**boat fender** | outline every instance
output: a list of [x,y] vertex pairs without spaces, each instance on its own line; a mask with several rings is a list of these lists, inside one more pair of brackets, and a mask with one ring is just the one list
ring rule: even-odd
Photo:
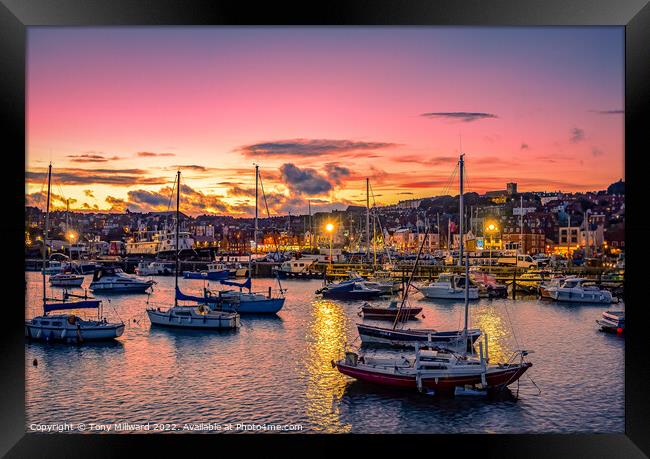
[[64,328],[62,332],[61,337],[63,340],[66,336],[67,332],[67,328]]
[[42,334],[42,331],[43,330],[39,329],[36,335],[37,340],[38,339],[40,338]]

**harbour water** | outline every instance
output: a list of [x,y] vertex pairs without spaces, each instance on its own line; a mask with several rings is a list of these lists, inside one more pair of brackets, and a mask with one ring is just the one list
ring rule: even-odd
[[[388,390],[348,379],[331,366],[331,360],[341,358],[345,343],[358,344],[356,325],[361,302],[326,301],[313,293],[323,284],[318,280],[283,280],[283,287],[288,288],[285,306],[276,317],[241,317],[242,327],[238,331],[209,332],[151,328],[145,313],[147,301],[154,306],[168,307],[173,298],[174,277],[157,277],[153,293],[102,296],[105,315],[110,321],[119,317],[127,323],[125,334],[113,343],[73,345],[25,342],[26,409],[27,425],[65,423],[165,423],[181,425],[188,423],[301,425],[300,432],[351,433],[498,433],[593,432],[622,433],[624,429],[624,338],[599,332],[595,321],[607,307],[602,305],[559,305],[534,298],[482,300],[470,304],[471,325],[488,333],[491,362],[505,361],[515,348],[535,350],[528,358],[534,365],[521,380],[517,397],[444,399],[416,393]],[[423,300],[416,292],[410,304],[424,306],[422,319],[410,322],[410,327],[457,328],[462,326],[463,302]],[[42,277],[39,272],[27,272],[26,318],[41,314]],[[182,291],[189,294],[200,293],[204,281],[179,279]],[[277,285],[273,279],[254,279],[255,290],[264,291]],[[53,288],[51,294],[60,296],[61,291]],[[85,288],[91,280],[86,276]]]

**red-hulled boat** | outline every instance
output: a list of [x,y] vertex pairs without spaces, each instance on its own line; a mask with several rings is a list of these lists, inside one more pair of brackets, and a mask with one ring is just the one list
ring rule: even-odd
[[[437,394],[453,394],[456,387],[464,387],[471,386],[488,391],[505,387],[517,381],[532,364],[524,360],[528,351],[517,351],[508,363],[500,364],[489,364],[482,354],[482,345],[480,357],[470,357],[443,350],[428,350],[417,348],[415,353],[403,354],[388,358],[375,358],[351,352],[346,353],[345,359],[332,363],[341,373],[359,380],[380,385],[406,389],[416,389],[422,392],[433,391]],[[512,363],[519,356],[521,361]]]

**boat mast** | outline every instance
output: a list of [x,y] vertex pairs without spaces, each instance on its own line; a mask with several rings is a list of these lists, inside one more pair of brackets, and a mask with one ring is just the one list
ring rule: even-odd
[[180,201],[180,178],[181,174],[180,169],[177,173],[177,188],[176,211],[176,223],[175,242],[176,246],[175,257],[175,284],[174,307],[178,306],[178,282],[179,260],[179,231],[180,221],[179,217],[180,213],[179,211]]
[[45,280],[46,272],[46,261],[49,221],[50,194],[51,186],[51,174],[52,166],[50,162],[48,169],[48,185],[47,189],[46,210],[45,225],[43,239],[43,255],[42,259],[43,263],[42,269],[43,289],[43,302],[44,310],[45,312],[46,296],[46,278]]
[[463,252],[463,226],[464,214],[463,181],[464,159],[463,160],[464,154],[461,153],[459,161],[460,194],[459,203],[459,255],[458,266],[462,266]]
[[308,203],[309,221],[309,235],[310,233],[309,243],[310,251],[314,250],[313,249],[313,227],[312,222],[311,205],[311,201],[312,200],[308,199]]
[[369,195],[369,178],[366,178],[366,208],[367,206],[366,213],[366,255],[369,259],[370,245],[370,218]]
[[440,225],[439,212],[437,212],[437,245],[439,250],[441,248],[440,239]]
[[255,213],[254,236],[254,249],[257,254],[258,242],[258,188],[259,170],[259,166],[255,163]]
[[465,345],[464,348],[464,354],[467,350],[468,338],[468,331],[469,309],[469,256],[467,253],[465,263],[465,301],[464,322],[463,337]]

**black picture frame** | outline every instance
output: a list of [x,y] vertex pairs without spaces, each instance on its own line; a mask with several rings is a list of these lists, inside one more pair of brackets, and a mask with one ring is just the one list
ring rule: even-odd
[[[188,445],[199,443],[204,453],[220,453],[225,444],[238,447],[233,454],[243,454],[242,447],[260,455],[270,440],[277,454],[287,454],[285,449],[292,446],[303,454],[312,454],[315,447],[339,451],[354,445],[373,446],[387,452],[390,447],[400,450],[402,455],[441,453],[466,454],[471,451],[482,456],[545,457],[642,457],[650,455],[650,408],[648,392],[650,372],[644,333],[648,307],[642,296],[642,245],[650,229],[644,218],[643,190],[644,157],[650,149],[642,119],[648,119],[650,95],[650,7],[647,0],[606,1],[510,0],[400,1],[368,0],[254,4],[243,1],[161,0],[157,1],[93,0],[0,0],[0,111],[5,131],[2,158],[11,165],[2,181],[12,187],[12,194],[6,198],[7,215],[0,223],[8,267],[3,284],[3,318],[6,325],[0,334],[2,341],[0,397],[3,415],[0,419],[0,453],[12,457],[59,457],[114,456],[127,453],[135,446],[172,452],[187,452]],[[627,270],[625,284],[625,299],[628,318],[625,341],[625,435],[606,434],[472,435],[461,438],[457,435],[410,436],[347,436],[342,444],[339,436],[220,436],[218,440],[212,435],[140,435],[126,436],[104,435],[29,434],[25,432],[24,340],[23,335],[24,265],[22,218],[24,211],[25,126],[25,73],[26,27],[37,26],[158,25],[405,25],[558,26],[620,25],[625,27],[626,59],[625,79],[626,221]]]

